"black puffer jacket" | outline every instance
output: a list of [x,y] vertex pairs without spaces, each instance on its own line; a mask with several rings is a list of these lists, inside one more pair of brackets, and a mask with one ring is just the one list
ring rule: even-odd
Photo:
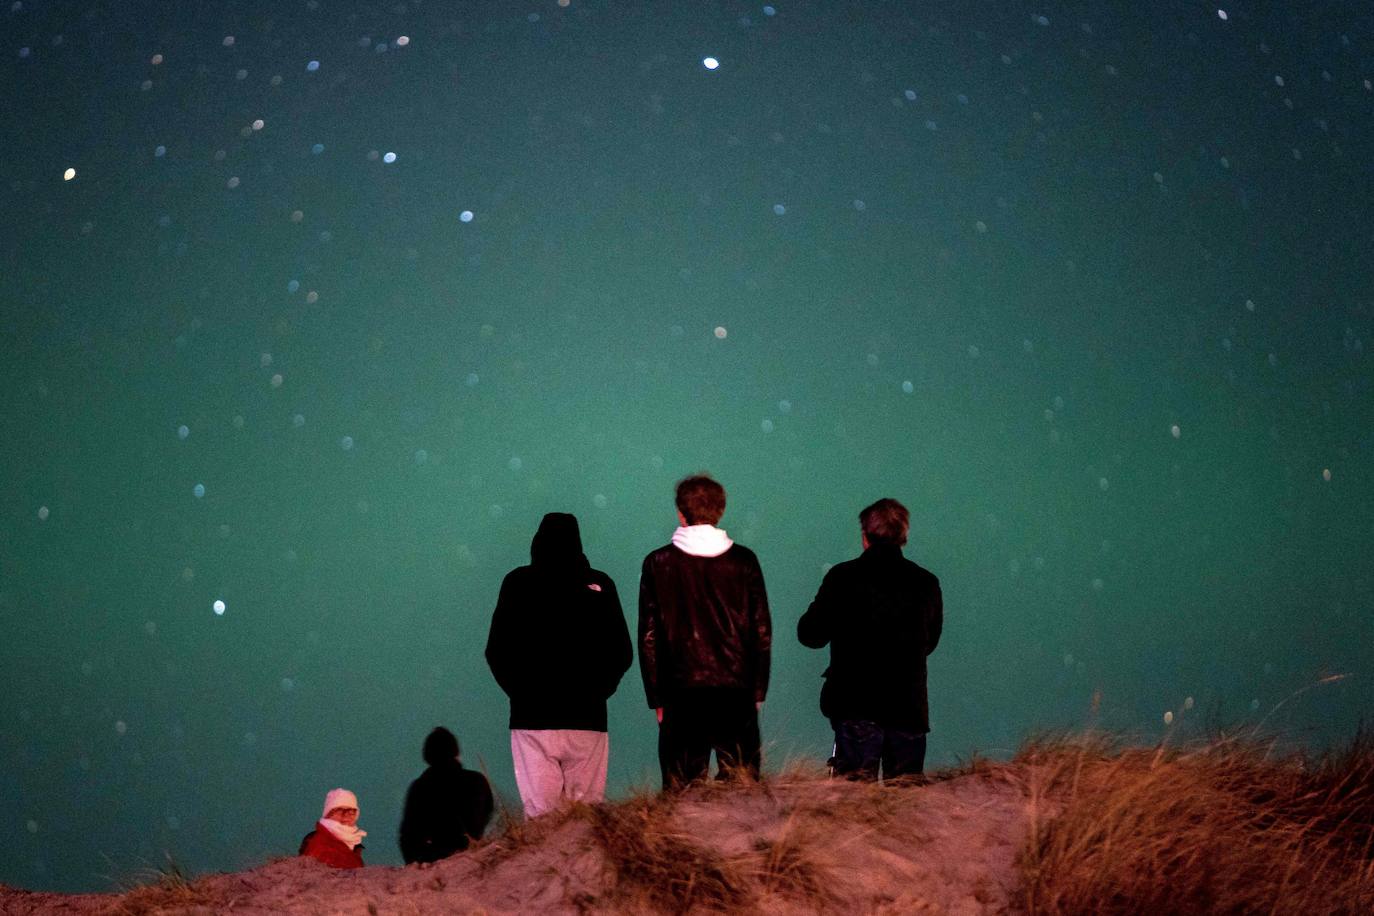
[[615,585],[606,574],[591,568],[582,550],[576,518],[566,513],[546,514],[531,544],[532,565],[516,568],[504,579],[491,625],[485,656],[496,680],[511,700],[511,729],[552,729],[607,730],[606,703],[632,662],[632,646]]
[[755,553],[736,543],[718,557],[693,556],[670,544],[647,555],[641,574],[638,629],[640,664],[649,708],[663,707],[665,698],[681,690],[706,687],[748,689],[758,703],[766,698],[770,667],[771,623],[763,575]]
[[866,720],[890,727],[920,732],[929,732],[926,657],[937,647],[943,628],[942,595],[937,577],[905,557],[896,545],[871,545],[859,558],[835,565],[826,575],[815,599],[798,623],[798,636],[803,645],[819,649],[829,643],[831,660],[822,692],[822,713],[832,720]]

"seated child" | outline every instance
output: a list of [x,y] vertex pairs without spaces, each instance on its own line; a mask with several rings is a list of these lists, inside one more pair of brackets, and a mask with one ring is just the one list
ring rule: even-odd
[[323,808],[324,812],[315,829],[305,836],[300,846],[300,855],[310,856],[335,868],[360,868],[364,865],[361,855],[362,839],[368,834],[357,827],[359,812],[357,800],[353,792],[336,787],[327,794]]

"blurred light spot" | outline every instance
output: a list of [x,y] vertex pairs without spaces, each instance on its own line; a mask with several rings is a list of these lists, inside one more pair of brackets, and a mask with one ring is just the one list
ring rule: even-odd
[[203,484],[197,483],[193,488],[193,494],[197,499],[202,498],[205,494],[205,488]]
[[353,449],[354,445],[354,439],[350,436],[345,436],[341,438],[340,443],[341,448],[346,451]]
[[1100,578],[1094,578],[1091,582],[1091,588],[1095,591],[1101,592],[1105,585],[1104,580]]
[[260,356],[260,363],[261,367],[266,368],[272,365],[273,361],[273,355],[269,352],[263,352]]
[[270,383],[273,388],[279,388],[283,383],[284,379],[281,373],[276,373],[271,377]]
[[866,202],[861,199],[853,199],[852,204],[855,210],[861,212],[866,210]]
[[761,423],[761,431],[764,433],[770,433],[774,431],[774,422],[770,419],[764,419]]
[[912,381],[908,380],[904,380],[901,385],[902,391],[907,394],[912,394],[914,391],[914,385]]
[[121,736],[127,734],[127,724],[122,720],[117,720],[114,724],[114,730]]
[[593,504],[598,509],[604,509],[607,507],[608,503],[607,497],[603,494],[598,493],[593,498]]
[[311,60],[307,63],[306,68],[308,72],[313,72],[318,71],[320,64],[318,60]]
[[1254,312],[1256,309],[1256,305],[1254,301],[1248,298],[1245,302],[1245,306],[1247,311]]
[[703,65],[706,69],[714,71],[720,66],[719,61],[713,57],[707,57],[702,60]]
[[178,427],[177,434],[180,439],[184,440],[189,437],[190,431],[188,425],[182,425]]
[[779,400],[777,407],[780,413],[786,414],[790,413],[793,404],[788,400]]
[[155,53],[152,57],[150,63],[155,66],[159,65],[163,62],[164,58],[161,53]]
[[1172,724],[1174,716],[1172,711],[1166,711],[1163,716],[1163,720],[1166,725]]
[[464,223],[470,223],[474,217],[473,211],[469,210],[463,210],[459,216],[460,221]]
[[1104,492],[1108,490],[1110,485],[1108,479],[1104,477],[1100,477],[1098,481],[1098,486],[1100,490]]
[[280,682],[281,689],[286,692],[291,692],[295,687],[295,683],[293,679],[289,677],[283,677]]
[[1285,86],[1284,78],[1280,75],[1275,75],[1274,78],[1275,85],[1281,88]]
[[293,294],[299,290],[300,284],[298,280],[293,279],[288,282],[287,287],[288,292]]
[[163,145],[158,145],[154,151],[154,156],[157,158],[162,158],[166,153],[166,147]]
[[1179,425],[1176,424],[1171,426],[1170,433],[1173,438],[1177,439],[1181,438],[1181,429]]
[[1323,480],[1329,482],[1332,478],[1332,474],[1329,468],[1323,469],[1322,474]]
[[917,97],[916,91],[912,89],[905,89],[904,92],[904,97],[909,101],[915,101]]
[[306,300],[307,304],[313,304],[317,302],[319,298],[319,295],[317,291],[312,290],[307,293]]
[[1228,20],[1228,16],[1227,12],[1223,9],[1217,9],[1218,18],[1224,21]]
[[933,120],[925,120],[925,127],[932,132],[937,130],[937,123]]
[[508,466],[511,471],[517,471],[521,470],[523,463],[521,458],[517,456],[512,456],[508,462]]
[[1038,15],[1033,18],[1036,23],[1041,26],[1047,26],[1051,23],[1047,16],[1042,15]]
[[293,427],[300,428],[304,426],[306,421],[304,416],[298,412],[297,414],[293,415],[292,420]]
[[319,155],[323,153],[325,149],[324,144],[320,143],[316,143],[311,146],[311,151],[313,155]]
[[248,75],[248,70],[240,68],[236,73],[236,80],[242,81],[246,79]]
[[235,176],[228,179],[227,184],[228,189],[234,189],[238,187],[240,183],[239,177]]
[[225,47],[230,47],[234,46],[236,38],[232,35],[228,35],[223,38],[222,45]]
[[465,380],[466,384],[470,387],[475,387],[479,382],[479,376],[476,372],[468,374]]
[[424,449],[418,449],[414,454],[414,460],[417,465],[426,465],[429,459],[429,453]]
[[261,119],[255,119],[252,123],[252,129],[255,131],[260,131],[265,127],[265,122]]
[[1185,710],[1189,710],[1193,709],[1195,704],[1193,696],[1188,696],[1185,700],[1183,705]]
[[36,834],[39,829],[38,823],[32,819],[26,820],[26,828],[30,834]]
[[367,159],[370,161],[376,161],[380,156],[379,151],[375,150],[370,150],[367,155]]
[[722,326],[718,326],[713,330],[714,336],[718,339],[726,339],[728,332],[726,328]]
[[70,167],[65,170],[63,177],[64,177],[64,181],[69,181],[73,180],[76,176],[76,170]]
[[49,518],[50,512],[49,508],[46,506],[40,506],[37,512],[37,516],[40,521],[45,521]]
[[765,5],[762,9],[763,13],[767,16],[774,16],[776,13],[776,9],[771,5]]
[[1249,707],[1252,712],[1257,711],[1260,707],[1260,702],[1257,697],[1250,702]]
[[402,35],[395,38],[395,45],[398,47],[406,47],[410,42],[409,36]]
[[778,203],[773,205],[772,209],[775,215],[780,216],[786,214],[786,206],[780,203]]
[[235,415],[232,422],[235,429],[243,429],[245,422],[243,415]]
[[570,4],[570,0],[558,0],[557,5],[564,8],[568,7]]
[[977,232],[981,234],[985,234],[989,230],[987,225],[984,221],[980,220],[975,223],[975,228]]
[[395,153],[389,151],[382,157],[384,162],[388,164],[394,163],[397,157]]

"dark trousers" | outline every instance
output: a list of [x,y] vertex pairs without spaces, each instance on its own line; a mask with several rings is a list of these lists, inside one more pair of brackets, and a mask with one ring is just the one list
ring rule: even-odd
[[710,755],[714,750],[717,760],[717,778],[725,778],[732,771],[743,771],[757,780],[762,762],[757,710],[750,691],[719,688],[699,688],[681,691],[664,699],[663,718],[659,728],[659,755],[664,789],[671,789],[708,776]]
[[926,734],[886,727],[872,721],[852,720],[831,720],[835,733],[834,773],[857,779],[877,779],[880,765],[885,779],[922,775],[927,742]]

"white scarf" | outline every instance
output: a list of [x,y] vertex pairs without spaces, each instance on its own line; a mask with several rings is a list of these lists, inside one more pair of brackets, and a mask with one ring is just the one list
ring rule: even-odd
[[704,557],[714,557],[723,554],[733,545],[733,541],[729,538],[724,530],[708,524],[677,527],[672,537],[672,544],[689,555]]
[[368,833],[354,826],[346,825],[329,818],[322,818],[318,823],[346,845],[352,850],[360,844]]

